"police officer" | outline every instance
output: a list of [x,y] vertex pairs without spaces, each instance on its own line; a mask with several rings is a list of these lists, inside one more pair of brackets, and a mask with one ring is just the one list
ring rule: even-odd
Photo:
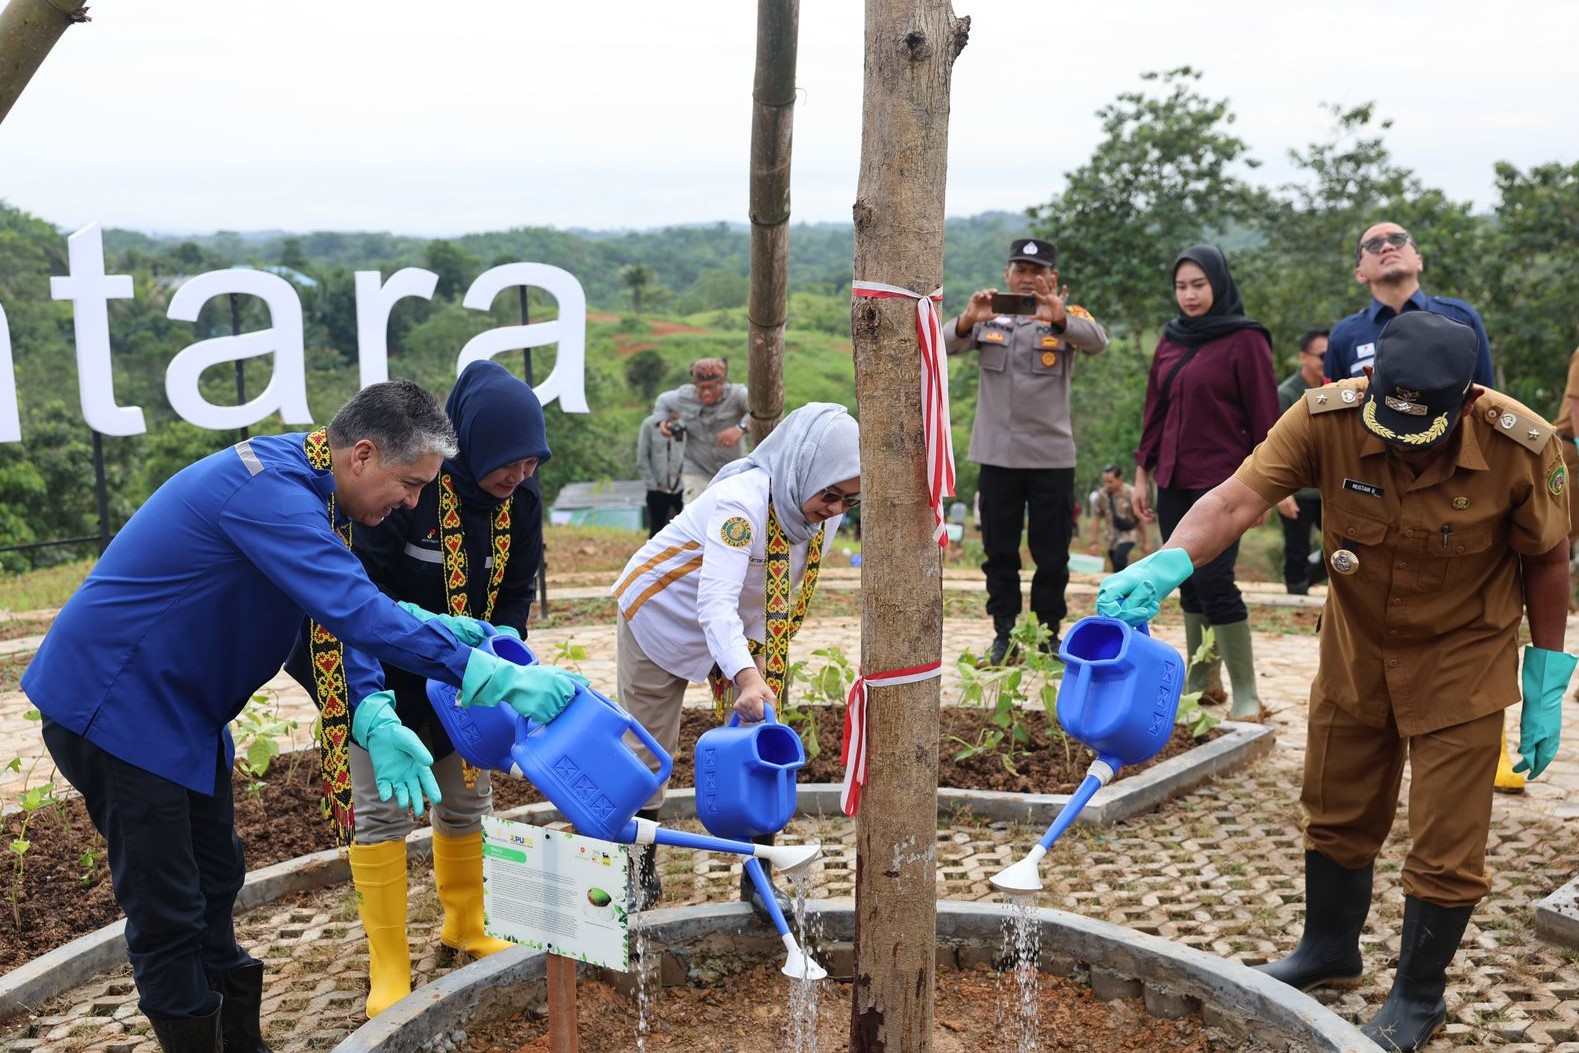
[[696,500],[723,466],[745,455],[745,437],[749,422],[749,393],[746,386],[727,382],[727,360],[720,358],[702,358],[691,365],[691,383],[660,394],[655,401],[654,412],[661,418],[656,430],[664,440],[684,438],[682,476],[683,500],[686,505]]
[[1108,346],[1105,331],[1084,308],[1067,303],[1068,286],[1060,286],[1053,243],[1028,237],[1012,241],[1003,280],[1008,291],[1035,298],[1035,311],[1019,315],[996,312],[991,305],[996,289],[977,290],[961,314],[943,326],[948,354],[976,350],[980,369],[978,398],[969,451],[970,459],[980,465],[979,491],[988,609],[996,631],[989,658],[994,665],[1006,660],[1012,628],[1022,606],[1019,578],[1021,526],[1029,512],[1029,544],[1036,569],[1031,588],[1031,609],[1053,635],[1048,645],[1056,650],[1060,623],[1066,612],[1064,593],[1068,578],[1068,550],[1073,526],[1075,450],[1070,413],[1070,384],[1075,368],[1075,351],[1096,355]]
[[[1313,389],[1280,421],[1236,473],[1193,507],[1164,549],[1102,583],[1097,610],[1137,623],[1152,617],[1163,597],[1285,496],[1309,484],[1321,490],[1331,582],[1321,633],[1320,667],[1312,687],[1302,804],[1305,815],[1306,919],[1303,937],[1291,956],[1260,968],[1292,986],[1353,985],[1363,977],[1359,941],[1371,901],[1373,860],[1392,826],[1405,757],[1412,767],[1409,814],[1412,843],[1402,871],[1406,903],[1395,981],[1385,1004],[1363,1031],[1385,1049],[1417,1050],[1445,1020],[1445,975],[1475,905],[1489,890],[1484,858],[1504,709],[1523,693],[1519,768],[1537,777],[1556,754],[1563,696],[1575,662],[1563,649],[1567,590],[1567,473],[1550,424],[1504,394],[1473,385],[1477,339],[1473,329],[1424,310],[1397,316],[1380,335],[1372,375]],[[1521,684],[1517,648],[1521,614],[1527,615],[1532,643],[1524,649]]]

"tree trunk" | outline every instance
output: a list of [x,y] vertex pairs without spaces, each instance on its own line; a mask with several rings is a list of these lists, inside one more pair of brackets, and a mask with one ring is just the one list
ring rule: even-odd
[[[857,829],[855,972],[850,1045],[851,1053],[928,1053],[932,1048],[935,965],[935,859],[939,680],[871,690],[868,706],[868,776]],[[852,304],[852,332],[861,427],[863,540],[862,669],[875,674],[938,660],[941,654],[942,607],[940,550],[935,542],[926,483],[915,300],[857,298]],[[858,197],[854,207],[854,276],[927,294],[941,283],[950,81],[953,63],[968,38],[969,20],[954,17],[948,0],[867,0],[862,152]]]
[[748,381],[752,439],[755,444],[766,438],[783,414],[783,361],[786,314],[792,137],[797,49],[799,0],[759,0],[750,164],[750,202],[751,237],[748,356]]
[[57,41],[72,23],[87,20],[84,0],[11,0],[0,13],[0,122],[4,121],[13,105]]

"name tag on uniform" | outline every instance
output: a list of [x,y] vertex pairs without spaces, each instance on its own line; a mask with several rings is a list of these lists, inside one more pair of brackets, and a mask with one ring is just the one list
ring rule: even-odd
[[1359,344],[1356,348],[1355,353],[1357,359],[1373,359],[1375,356],[1375,345],[1373,341],[1372,343]]
[[1345,478],[1342,483],[1343,489],[1379,498],[1383,496],[1384,492],[1383,488],[1366,482]]
[[997,344],[1004,344],[1006,341],[1006,334],[1000,330],[990,329],[983,329],[978,340],[982,343]]
[[1055,349],[1059,347],[1060,343],[1058,338],[1054,336],[1048,335],[1040,338],[1039,347],[1043,349]]

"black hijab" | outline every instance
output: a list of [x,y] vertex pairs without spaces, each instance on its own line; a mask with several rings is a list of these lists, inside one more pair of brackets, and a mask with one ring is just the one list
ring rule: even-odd
[[1214,246],[1202,244],[1187,249],[1176,258],[1171,272],[1175,277],[1182,262],[1194,262],[1205,274],[1213,292],[1213,304],[1205,315],[1193,318],[1182,314],[1166,323],[1163,333],[1166,339],[1189,348],[1195,348],[1243,329],[1257,329],[1271,342],[1270,333],[1263,325],[1245,316],[1242,298],[1222,252]]
[[464,504],[494,508],[503,502],[479,486],[477,482],[497,468],[534,456],[542,463],[550,458],[542,406],[531,387],[497,363],[485,360],[471,363],[462,371],[447,400],[446,411],[458,436],[459,452],[455,458],[445,460],[444,467],[453,477],[457,493]]

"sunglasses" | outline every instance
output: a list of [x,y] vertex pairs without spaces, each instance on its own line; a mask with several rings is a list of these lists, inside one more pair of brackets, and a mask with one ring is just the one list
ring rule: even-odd
[[859,493],[849,494],[844,493],[833,487],[824,488],[817,497],[823,503],[829,505],[839,504],[846,510],[856,507],[860,504],[861,498]]
[[1398,231],[1370,238],[1360,243],[1361,253],[1379,254],[1387,247],[1402,247],[1412,242],[1412,236],[1405,231]]

